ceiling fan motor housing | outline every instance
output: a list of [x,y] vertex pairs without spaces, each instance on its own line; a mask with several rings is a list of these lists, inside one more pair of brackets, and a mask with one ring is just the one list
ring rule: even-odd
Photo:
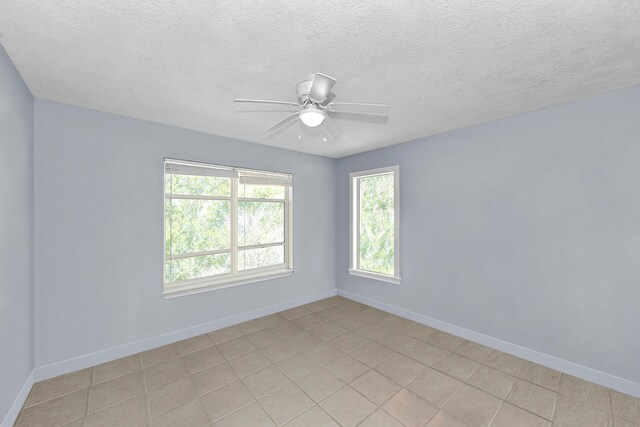
[[315,75],[309,75],[309,80],[305,80],[297,84],[296,89],[297,94],[298,102],[302,105],[309,101],[309,94],[313,81]]

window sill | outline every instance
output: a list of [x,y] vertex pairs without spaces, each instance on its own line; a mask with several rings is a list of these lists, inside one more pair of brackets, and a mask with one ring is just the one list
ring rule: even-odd
[[395,284],[401,284],[401,277],[395,277],[366,271],[354,269],[348,269],[349,274],[361,277],[382,281]]
[[248,274],[232,278],[216,279],[211,279],[200,282],[194,283],[165,286],[163,293],[165,299],[211,291],[274,279],[291,276],[294,270],[288,269],[279,269],[266,272],[262,271],[258,273]]

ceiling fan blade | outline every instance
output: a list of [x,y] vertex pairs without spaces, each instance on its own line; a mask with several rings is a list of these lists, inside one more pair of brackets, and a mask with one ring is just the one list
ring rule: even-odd
[[316,73],[309,91],[309,98],[320,103],[324,101],[327,97],[332,88],[335,84],[336,80],[328,76],[321,73]]
[[328,114],[326,114],[324,122],[322,128],[326,136],[333,140],[338,139],[341,133],[341,130],[333,118]]
[[333,102],[327,105],[329,112],[360,114],[370,115],[387,116],[389,113],[390,105],[382,104],[352,103]]
[[234,99],[233,103],[234,102],[239,103],[247,103],[268,104],[290,105],[298,107],[300,106],[299,104],[294,102],[280,101],[265,100],[245,99]]
[[276,130],[282,126],[283,125],[289,122],[292,118],[296,117],[300,114],[298,113],[293,113],[276,123],[272,126],[265,130],[265,132],[272,132]]

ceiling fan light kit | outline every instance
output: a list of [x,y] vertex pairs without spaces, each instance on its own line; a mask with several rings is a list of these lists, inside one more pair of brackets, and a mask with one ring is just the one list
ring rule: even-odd
[[336,82],[336,80],[322,73],[311,74],[308,79],[296,84],[297,102],[248,99],[235,99],[234,102],[240,103],[276,104],[297,106],[301,109],[296,113],[291,114],[267,129],[266,132],[275,132],[291,122],[296,117],[306,126],[314,128],[321,125],[326,138],[336,139],[339,135],[339,129],[329,113],[345,113],[384,116],[388,116],[389,106],[385,104],[371,104],[357,103],[327,102],[328,96]]

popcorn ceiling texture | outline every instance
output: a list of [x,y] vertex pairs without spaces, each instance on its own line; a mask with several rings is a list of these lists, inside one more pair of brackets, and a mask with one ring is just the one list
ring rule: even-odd
[[[514,2],[501,0],[479,2],[423,1],[269,1],[263,0],[195,1],[65,0],[6,0],[0,3],[0,39],[34,96],[100,110],[311,153],[339,157],[576,99],[600,92],[640,83],[640,2],[636,0],[607,0]],[[389,120],[341,116],[337,120],[344,133],[336,144],[324,143],[317,129],[300,129],[296,124],[271,137],[262,131],[288,113],[254,106],[259,112],[238,111],[231,99],[238,97],[295,100],[295,84],[316,70],[336,77],[335,100],[349,102],[383,102],[392,105]]]

